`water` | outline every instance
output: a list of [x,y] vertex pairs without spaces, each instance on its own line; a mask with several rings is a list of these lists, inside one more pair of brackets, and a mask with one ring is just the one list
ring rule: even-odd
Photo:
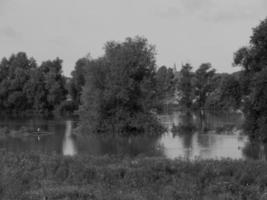
[[[241,134],[242,133],[238,128],[243,119],[241,114],[226,114],[218,116],[208,115],[205,120],[205,133],[198,125],[198,128],[190,131],[172,131],[173,124],[177,126],[180,124],[187,123],[199,124],[200,121],[198,117],[194,116],[184,118],[181,114],[176,112],[159,116],[160,120],[168,130],[163,136],[143,136],[131,137],[107,136],[103,137],[90,135],[82,139],[78,139],[77,137],[73,137],[72,132],[76,126],[77,122],[71,120],[35,119],[26,119],[0,120],[0,127],[5,126],[15,130],[25,127],[35,130],[39,128],[52,134],[43,135],[39,138],[36,136],[32,136],[17,138],[0,138],[0,148],[8,151],[17,152],[38,152],[50,154],[60,154],[68,156],[72,156],[80,154],[93,155],[120,155],[132,157],[141,156],[161,156],[173,159],[179,157],[187,159],[219,159],[224,158],[243,159],[252,158],[261,159],[266,157],[266,154],[261,151],[262,148],[253,148],[254,146],[249,143],[247,137]],[[226,126],[229,128],[222,129]]]

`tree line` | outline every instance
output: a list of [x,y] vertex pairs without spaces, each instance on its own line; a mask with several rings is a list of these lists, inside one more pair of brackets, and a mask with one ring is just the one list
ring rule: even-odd
[[[62,73],[62,62],[59,58],[42,62],[39,67],[33,57],[29,59],[24,51],[13,55],[8,58],[3,58],[0,64],[0,106],[2,113],[14,113],[33,112],[42,114],[65,109],[71,111],[77,110],[81,104],[81,96],[86,80],[90,76],[96,77],[92,66],[95,65],[96,71],[101,68],[99,64],[101,59],[80,58],[77,62],[70,78],[65,77]],[[204,63],[194,72],[192,71],[193,67],[189,64],[183,65],[180,71],[176,71],[172,68],[162,66],[156,69],[155,58],[153,58],[153,70],[149,69],[150,77],[153,83],[149,91],[153,93],[153,108],[158,108],[169,99],[175,99],[180,106],[190,109],[195,108],[236,108],[240,105],[240,85],[238,81],[239,74],[220,74],[216,73],[209,63]],[[110,70],[121,78],[130,79],[125,75],[113,70]],[[148,45],[146,39],[139,38],[144,44],[142,45]],[[129,42],[137,43],[137,39],[129,38]],[[143,74],[145,70],[139,69],[138,73]],[[99,81],[103,81],[105,77],[99,77]],[[122,53],[123,59],[126,63],[126,58]],[[68,97],[72,100],[67,104]]]
[[216,74],[215,71],[210,64],[203,64],[194,72],[192,72],[192,68],[189,64],[183,65],[180,74],[180,78],[178,81],[179,104],[186,109],[211,110],[213,109],[218,111],[223,110],[232,110],[241,109],[245,117],[244,128],[245,132],[249,135],[252,140],[267,142],[267,68],[267,18],[256,27],[253,30],[252,36],[250,37],[249,46],[242,47],[234,53],[233,66],[240,66],[241,70],[232,74]]
[[235,111],[241,107],[241,86],[239,80],[239,72],[231,74],[223,73],[217,73],[210,63],[202,63],[194,72],[192,65],[188,64],[183,65],[180,71],[178,76],[176,85],[177,89],[177,101],[180,106],[182,110],[187,111],[197,110],[203,112],[208,111],[212,112],[231,111]]
[[28,58],[25,52],[21,52],[12,55],[8,58],[3,58],[0,64],[0,106],[1,114],[13,114],[18,115],[29,113],[47,114],[55,111],[61,107],[66,99],[67,92],[66,83],[66,78],[62,74],[62,61],[58,57],[54,60],[50,60],[43,62],[39,67],[33,58]]
[[104,47],[104,55],[95,59],[88,57],[81,58],[76,63],[70,79],[62,75],[62,62],[59,58],[42,62],[39,67],[33,58],[28,58],[26,54],[22,52],[12,55],[8,58],[3,58],[0,64],[0,108],[2,113],[57,113],[76,112],[88,128],[94,132],[156,132],[161,129],[157,119],[156,113],[161,110],[163,104],[170,102],[178,105],[181,110],[190,111],[200,111],[200,113],[211,110],[216,111],[234,111],[238,109],[242,110],[247,121],[246,128],[252,137],[266,140],[265,131],[267,127],[267,92],[266,88],[267,72],[267,18],[253,30],[249,46],[240,48],[234,55],[234,66],[241,66],[241,70],[233,74],[217,73],[210,63],[203,63],[196,70],[188,63],[181,66],[181,70],[177,71],[173,68],[163,66],[158,68],[156,64],[155,52],[155,46],[148,43],[147,39],[142,37],[126,38],[124,42],[108,41]]
[[77,61],[75,69],[72,73],[72,77],[70,85],[70,91],[76,107],[85,127],[85,132],[94,132],[99,133],[112,132],[125,134],[145,132],[154,133],[160,132],[163,129],[159,125],[156,114],[163,110],[164,104],[172,104],[178,106],[180,111],[194,112],[197,111],[203,112],[210,111],[235,111],[241,108],[241,86],[239,80],[239,72],[231,74],[223,73],[217,73],[210,63],[203,63],[194,72],[192,66],[189,64],[182,65],[180,72],[173,68],[162,66],[157,69],[155,57],[155,47],[148,43],[147,39],[140,37],[128,38],[122,42],[111,41],[106,43],[104,47],[105,52],[103,56],[97,59],[87,58],[83,58]]
[[241,100],[240,87],[238,80],[238,74],[217,74],[209,63],[201,64],[199,68],[193,72],[193,67],[189,64],[183,65],[180,71],[164,66],[157,68],[155,56],[155,47],[148,43],[147,39],[140,37],[128,38],[123,42],[109,41],[104,46],[105,51],[104,55],[96,59],[85,57],[78,60],[69,79],[62,74],[62,62],[59,58],[42,62],[39,67],[33,58],[28,58],[26,54],[22,52],[12,55],[8,58],[3,58],[0,64],[0,102],[1,114],[58,114],[73,113],[78,114],[85,127],[86,132],[98,132],[135,133],[144,132],[157,133],[163,130],[155,114],[163,110],[163,105],[167,103],[178,104],[181,110],[187,110],[224,109],[231,110],[239,108]]

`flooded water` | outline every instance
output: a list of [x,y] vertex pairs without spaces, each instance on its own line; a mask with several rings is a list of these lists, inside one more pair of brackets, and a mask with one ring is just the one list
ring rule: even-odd
[[[239,128],[242,121],[242,114],[234,113],[236,114],[212,115],[207,115],[205,119],[205,123],[198,126],[194,129],[179,129],[175,131],[173,127],[190,123],[195,124],[201,124],[199,118],[195,116],[184,119],[182,115],[178,112],[174,112],[169,114],[160,115],[159,118],[168,131],[161,136],[141,136],[131,137],[107,136],[103,137],[90,135],[82,139],[78,139],[71,134],[78,123],[72,120],[23,119],[3,120],[0,121],[0,127],[6,127],[16,130],[25,127],[34,130],[39,128],[43,131],[49,132],[49,134],[38,137],[34,135],[26,137],[14,138],[0,138],[0,148],[8,151],[17,152],[38,152],[52,154],[60,154],[68,156],[72,156],[80,154],[95,155],[119,155],[132,157],[139,156],[161,156],[173,159],[180,157],[187,159],[219,159],[223,158],[244,159],[251,158],[261,159],[266,155],[261,152],[254,152],[253,147],[249,147],[249,143],[247,137],[243,135]],[[260,154],[263,156],[258,156]]]

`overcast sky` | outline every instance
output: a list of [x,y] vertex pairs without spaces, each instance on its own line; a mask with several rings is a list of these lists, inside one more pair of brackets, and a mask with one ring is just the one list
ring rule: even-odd
[[171,67],[176,63],[179,70],[181,63],[189,62],[196,67],[203,62],[210,62],[220,72],[231,72],[237,70],[232,65],[233,52],[248,43],[253,28],[267,16],[267,0],[0,0],[0,57],[8,57],[13,53],[24,51],[31,57],[35,58],[38,62],[59,57],[64,60],[63,67],[64,74],[69,75],[78,59],[90,53],[94,58],[103,54],[103,46],[106,41],[113,40],[123,41],[126,37],[139,35],[148,38],[149,42],[156,45],[158,66],[165,65]]

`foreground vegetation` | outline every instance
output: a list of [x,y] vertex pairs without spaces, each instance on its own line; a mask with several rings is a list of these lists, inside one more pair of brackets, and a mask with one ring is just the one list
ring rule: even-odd
[[173,161],[160,158],[138,158],[131,160],[126,158],[110,157],[71,157],[52,156],[32,154],[24,154],[16,155],[4,152],[1,152],[0,161],[1,172],[0,173],[0,198],[5,200],[14,199],[18,200],[23,199],[40,199],[46,197],[54,200],[73,199],[77,200],[82,199],[106,199],[110,200],[114,199],[149,199],[153,200],[160,199],[202,199],[206,200],[217,199],[232,199],[237,200],[242,199],[257,200],[261,198],[267,190],[267,163],[260,161],[249,161],[227,160],[217,161],[213,160],[207,161],[203,161],[197,160],[193,162],[180,160]]

